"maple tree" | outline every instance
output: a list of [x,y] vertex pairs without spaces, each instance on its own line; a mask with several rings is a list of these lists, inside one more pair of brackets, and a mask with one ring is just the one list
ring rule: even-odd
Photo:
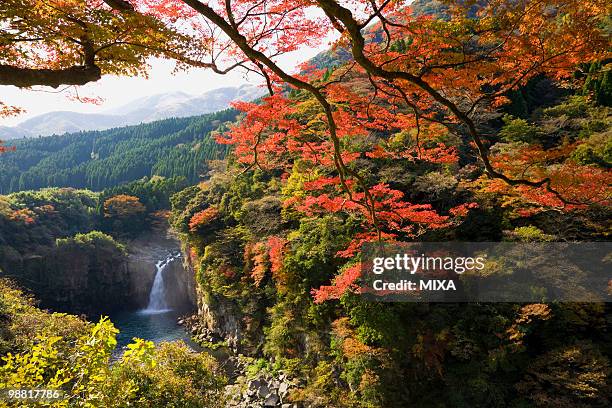
[[189,223],[189,227],[190,231],[195,231],[199,228],[209,223],[219,215],[219,211],[214,207],[210,207],[197,213],[192,217]]
[[[358,2],[346,4],[332,0],[262,2],[257,0],[204,3],[198,0],[92,1],[44,2],[46,13],[36,13],[22,1],[3,2],[2,14],[10,23],[4,33],[5,62],[1,79],[19,86],[29,86],[41,83],[54,86],[67,82],[60,79],[63,74],[81,83],[98,78],[101,72],[132,74],[143,72],[145,59],[152,55],[172,56],[183,64],[210,68],[222,74],[238,68],[259,74],[265,79],[271,94],[283,83],[310,93],[320,105],[320,121],[315,126],[327,128],[327,142],[314,145],[298,141],[310,125],[298,127],[284,123],[267,123],[262,120],[248,132],[236,130],[232,144],[255,146],[252,163],[258,163],[258,148],[270,155],[282,147],[299,149],[306,155],[325,153],[333,162],[345,192],[358,188],[365,194],[359,203],[368,208],[376,225],[375,202],[363,177],[347,164],[358,155],[343,151],[342,137],[378,131],[410,127],[417,129],[417,146],[401,152],[389,152],[384,145],[375,144],[369,154],[373,157],[429,158],[433,160],[453,160],[453,153],[442,145],[434,146],[433,151],[423,152],[419,142],[421,133],[436,132],[439,127],[470,136],[487,174],[509,184],[543,188],[564,204],[573,204],[557,190],[551,177],[533,178],[514,177],[495,167],[489,157],[486,134],[480,127],[484,114],[507,102],[507,93],[539,74],[548,74],[558,79],[567,79],[579,62],[605,58],[607,51],[607,40],[602,26],[611,6],[605,1],[548,0],[515,3],[492,1],[478,7],[474,19],[472,3],[447,5],[448,21],[412,15],[407,2]],[[331,31],[337,31],[340,37],[335,46],[350,49],[354,61],[337,70],[325,80],[314,70],[291,74],[276,62],[278,56],[321,43]],[[361,93],[353,91],[351,78],[367,79],[368,87]],[[275,110],[281,102],[277,100],[267,105],[269,112],[282,118],[291,112]],[[36,69],[22,66],[32,62],[38,64]],[[76,68],[88,74],[71,72]]]
[[110,197],[103,202],[103,217],[104,215],[103,227],[108,231],[112,231],[117,234],[134,235],[145,228],[147,214],[147,207],[142,203],[138,197],[125,194],[119,194]]
[[[366,196],[362,203],[373,210],[373,200],[359,175],[348,167],[341,140],[347,134],[390,128],[390,123],[416,128],[420,132],[423,123],[440,124],[455,132],[469,135],[488,175],[510,184],[544,188],[563,202],[568,201],[556,189],[551,178],[532,179],[513,177],[494,167],[489,158],[486,135],[479,125],[484,114],[507,102],[507,93],[539,74],[548,74],[558,79],[567,79],[580,61],[599,59],[607,54],[607,40],[602,29],[603,20],[611,8],[605,1],[532,1],[516,3],[493,1],[477,9],[477,19],[470,15],[473,3],[448,4],[449,21],[442,21],[426,16],[412,16],[405,2],[359,2],[345,4],[330,0],[311,2],[268,2],[246,1],[206,4],[196,0],[183,0],[184,5],[171,1],[157,1],[157,8],[178,17],[188,6],[207,19],[211,44],[211,63],[216,69],[222,54],[236,62],[227,69],[240,66],[259,73],[265,78],[272,94],[275,85],[284,83],[312,94],[321,106],[321,114],[329,135],[328,146],[316,146],[331,154],[342,184],[348,192],[347,178],[353,179]],[[331,28],[341,33],[337,46],[350,48],[354,62],[338,70],[325,81],[320,81],[320,74],[290,74],[274,61],[278,55],[320,42]],[[268,113],[281,118],[271,123],[261,120],[246,133],[243,128],[235,133],[232,143],[255,148],[252,162],[258,162],[257,147],[268,155],[293,142],[305,129],[281,123],[284,111],[277,111],[282,96],[269,103]],[[366,77],[370,85],[367,94],[352,93],[349,78]],[[383,155],[383,146],[376,146],[373,154]],[[326,17],[310,12],[316,6]],[[276,149],[266,149],[276,144]]]
[[[126,0],[7,0],[0,3],[0,84],[26,88],[39,85],[57,88],[61,86],[76,86],[99,80],[104,75],[146,75],[148,57],[178,55],[188,46],[187,37],[178,33],[153,16],[135,12],[134,7]],[[0,118],[20,114],[23,110],[0,101]],[[80,97],[76,92],[74,98],[87,103],[99,103],[98,98]],[[0,140],[0,153],[15,149],[3,146]]]
[[128,75],[145,74],[147,66],[146,61],[149,57],[163,55],[164,50],[174,48],[175,52],[181,48],[181,36],[152,16],[134,12],[133,6],[123,0],[47,0],[43,1],[17,0],[7,0],[0,3],[0,85],[11,85],[19,87],[29,87],[37,85],[56,87],[63,85],[80,85],[99,80],[103,74]]
[[[227,58],[237,60],[230,68],[241,66],[251,71],[257,71],[265,78],[272,94],[276,85],[286,83],[311,94],[320,105],[320,109],[310,107],[318,119],[302,124],[290,118],[296,111],[292,101],[277,93],[260,105],[238,104],[238,108],[248,112],[246,120],[232,132],[224,142],[235,145],[239,161],[251,166],[281,159],[288,150],[323,164],[333,163],[345,192],[360,189],[364,197],[355,201],[369,209],[375,225],[375,200],[363,179],[349,164],[362,153],[369,157],[424,158],[446,162],[453,161],[453,151],[440,143],[426,150],[420,143],[424,135],[446,131],[469,135],[488,175],[509,184],[540,189],[539,194],[555,197],[556,204],[575,206],[573,197],[565,197],[554,182],[558,179],[544,174],[533,178],[521,177],[495,166],[489,156],[487,136],[481,125],[487,115],[508,101],[507,94],[537,75],[548,74],[560,80],[569,78],[579,61],[601,58],[606,55],[607,40],[602,30],[602,22],[609,9],[607,2],[537,1],[516,3],[492,2],[478,9],[477,18],[470,17],[472,3],[448,6],[449,21],[442,21],[426,16],[413,17],[405,3],[397,2],[341,4],[331,0],[303,3],[224,2],[217,7],[194,0],[184,0],[191,7],[226,35],[226,41],[217,40],[218,54],[211,50],[211,64],[215,64],[224,50]],[[324,81],[320,71],[304,69],[298,74],[290,74],[274,62],[274,57],[319,42],[332,27],[342,35],[335,46],[350,48],[354,62],[338,69]],[[383,143],[371,146],[371,152],[346,152],[342,138],[407,128],[416,128],[416,145],[396,153]],[[320,132],[323,127],[329,137],[319,142],[307,139],[304,134]],[[360,78],[370,84],[361,92],[353,92],[355,81]],[[179,15],[182,6],[175,2],[159,2]],[[322,10],[328,21],[306,11],[315,6]]]
[[141,203],[137,197],[126,195],[116,195],[104,201],[104,216],[108,217],[127,218],[143,214],[146,210],[145,206]]
[[255,244],[251,247],[247,247],[245,253],[252,257],[253,263],[253,267],[251,272],[251,276],[253,279],[256,286],[259,286],[263,280],[267,271],[267,267],[268,255],[266,251],[266,247],[263,241]]
[[[547,75],[558,81],[569,81],[579,62],[604,59],[608,54],[608,42],[603,27],[611,6],[605,1],[558,0],[511,2],[506,1],[446,3],[447,20],[413,15],[406,2],[338,2],[334,0],[298,1],[230,1],[208,4],[197,0],[159,1],[151,9],[160,16],[170,16],[176,22],[185,16],[200,35],[208,38],[207,64],[219,73],[239,68],[262,75],[271,94],[261,104],[239,103],[235,106],[245,113],[245,118],[217,141],[235,146],[236,159],[248,169],[289,169],[297,162],[308,162],[310,178],[302,185],[311,195],[290,197],[286,203],[307,214],[343,211],[362,214],[364,232],[355,237],[345,255],[354,255],[359,244],[369,240],[394,239],[400,236],[414,237],[425,228],[441,228],[463,216],[476,205],[466,202],[442,216],[427,205],[407,202],[403,193],[384,184],[370,181],[357,162],[364,157],[377,160],[404,160],[451,164],[458,162],[456,147],[443,142],[452,133],[477,156],[489,180],[499,180],[519,194],[542,205],[568,210],[593,203],[605,203],[609,198],[609,170],[582,168],[579,172],[569,163],[552,171],[534,165],[535,160],[514,161],[512,168],[504,157],[491,157],[487,120],[508,101],[508,94],[538,75]],[[350,50],[352,60],[331,69],[303,66],[294,74],[280,67],[277,56],[321,43],[333,30],[340,36],[334,46]],[[339,288],[349,288],[358,276],[358,266],[347,268],[325,292],[314,292],[318,301],[340,296]],[[517,153],[525,158],[534,159],[533,146]],[[292,96],[283,91],[287,85],[298,92]]]

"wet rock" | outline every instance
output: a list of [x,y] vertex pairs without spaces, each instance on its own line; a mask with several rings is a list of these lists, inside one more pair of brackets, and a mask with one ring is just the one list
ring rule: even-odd
[[273,407],[277,405],[279,401],[279,399],[278,395],[274,394],[272,394],[268,396],[265,401],[264,404],[265,407]]
[[262,385],[259,389],[258,391],[258,395],[261,397],[267,397],[269,394],[270,396],[270,388],[266,385]]

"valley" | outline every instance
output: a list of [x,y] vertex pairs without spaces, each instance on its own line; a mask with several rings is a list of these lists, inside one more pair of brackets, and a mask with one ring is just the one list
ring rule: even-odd
[[[0,126],[0,405],[12,407],[175,408],[602,408],[612,406],[612,245],[612,63],[609,44],[612,8],[602,0],[341,2],[335,0],[202,2],[197,0],[9,0],[0,2],[0,93],[0,118],[19,126]],[[28,106],[41,106],[34,92],[64,93],[95,105],[94,85],[127,104],[69,111],[70,103],[48,95],[39,99],[59,101],[36,116],[24,111],[17,101],[29,94]],[[29,395],[40,388],[59,395],[47,400]],[[157,75],[172,64],[172,74]]]

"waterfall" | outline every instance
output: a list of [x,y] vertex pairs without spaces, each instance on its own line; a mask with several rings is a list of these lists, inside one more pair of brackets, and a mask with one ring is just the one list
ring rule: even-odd
[[177,258],[180,257],[180,253],[174,255],[170,254],[163,260],[159,260],[156,264],[156,273],[152,287],[149,296],[149,302],[147,308],[142,311],[145,313],[163,313],[171,310],[168,305],[166,297],[166,288],[163,273],[167,265],[169,264]]

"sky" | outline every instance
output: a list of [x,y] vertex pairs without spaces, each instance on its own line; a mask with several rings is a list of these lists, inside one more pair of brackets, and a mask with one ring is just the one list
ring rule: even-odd
[[[97,105],[76,101],[69,96],[74,94],[74,89],[60,92],[62,88],[38,87],[28,90],[10,86],[0,86],[0,100],[8,105],[15,106],[25,109],[26,113],[7,118],[0,118],[0,126],[13,126],[34,116],[53,111],[94,112],[100,113],[126,104],[136,99],[157,94],[178,91],[196,95],[221,87],[249,84],[259,85],[261,81],[260,77],[253,74],[247,75],[237,71],[224,75],[220,75],[205,69],[194,69],[173,74],[174,62],[160,59],[149,60],[150,65],[149,78],[105,76],[100,80],[77,88],[78,96],[83,97],[102,97],[102,104]],[[279,59],[278,64],[288,70],[300,63],[311,58],[330,44],[326,43],[318,49],[301,50],[297,53],[288,54]]]

